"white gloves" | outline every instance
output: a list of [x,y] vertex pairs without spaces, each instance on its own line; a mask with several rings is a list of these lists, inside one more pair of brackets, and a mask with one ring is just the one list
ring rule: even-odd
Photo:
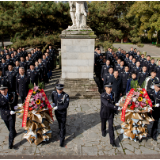
[[158,104],[156,104],[155,107],[159,107],[160,105]]
[[114,104],[117,106],[119,106],[119,103]]
[[154,85],[153,85],[149,88],[154,89]]
[[118,110],[122,110],[122,108],[120,107],[118,107]]
[[52,109],[57,110],[59,108],[56,106]]
[[14,110],[17,110],[18,108],[18,106],[14,106]]
[[15,111],[10,111],[10,113],[11,115],[15,114]]

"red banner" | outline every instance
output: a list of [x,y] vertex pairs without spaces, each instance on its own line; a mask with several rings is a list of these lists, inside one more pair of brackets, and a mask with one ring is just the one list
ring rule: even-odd
[[45,102],[47,105],[49,112],[49,114],[53,121],[55,121],[53,119],[52,112],[52,108],[45,93],[43,89],[41,89],[41,91],[39,92],[41,92],[43,97],[45,97]]
[[131,99],[134,92],[134,89],[132,88],[126,98],[124,105],[122,109],[121,121],[125,122],[125,112],[129,103],[129,102]]
[[30,89],[29,91],[25,102],[24,111],[22,125],[22,127],[26,127],[27,116],[28,114],[29,101],[31,97],[33,90]]
[[149,105],[152,107],[152,103],[151,100],[148,95],[147,91],[146,91],[144,87],[142,90],[145,98],[147,99]]

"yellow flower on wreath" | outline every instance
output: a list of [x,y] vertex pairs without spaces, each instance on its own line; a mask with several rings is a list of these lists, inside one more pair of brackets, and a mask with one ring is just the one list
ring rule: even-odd
[[38,99],[37,101],[36,101],[37,106],[38,105],[42,102]]
[[148,104],[148,101],[146,99],[146,104]]
[[140,91],[140,94],[143,94],[143,91]]
[[39,93],[41,90],[42,89],[38,89]]
[[143,98],[141,96],[140,98],[139,96],[138,101],[141,102]]
[[35,91],[32,92],[35,96],[36,92]]

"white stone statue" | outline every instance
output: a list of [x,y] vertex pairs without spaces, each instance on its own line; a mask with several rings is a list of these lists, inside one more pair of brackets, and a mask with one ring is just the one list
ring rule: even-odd
[[89,29],[89,28],[86,24],[88,10],[87,3],[84,1],[69,1],[70,10],[70,14],[72,21],[73,25],[72,26],[68,26],[68,29],[66,30],[72,30],[70,29],[74,30]]

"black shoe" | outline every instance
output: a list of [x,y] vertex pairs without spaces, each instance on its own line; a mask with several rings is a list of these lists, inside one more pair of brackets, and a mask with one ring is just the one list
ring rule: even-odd
[[12,149],[13,147],[13,145],[9,145],[9,147],[7,148]]
[[116,145],[114,141],[112,144],[111,142],[112,147],[116,147]]
[[105,137],[106,137],[106,131],[104,134],[102,131],[102,136]]
[[157,138],[153,138],[154,141],[157,141]]
[[60,147],[64,147],[64,141],[63,141],[61,142],[60,143]]

